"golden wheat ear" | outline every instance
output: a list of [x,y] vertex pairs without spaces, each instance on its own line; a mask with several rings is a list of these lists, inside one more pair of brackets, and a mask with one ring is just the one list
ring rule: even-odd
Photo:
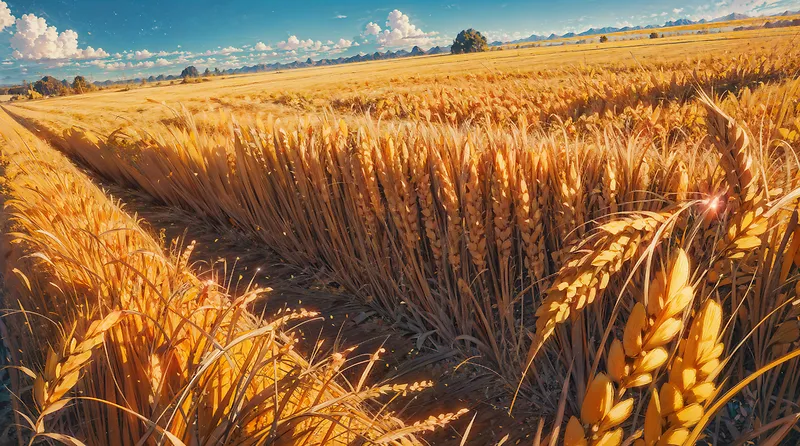
[[701,91],[700,100],[705,107],[708,115],[706,120],[708,136],[719,153],[720,157],[720,165],[726,173],[726,179],[734,197],[738,198],[740,204],[753,202],[757,197],[758,191],[755,171],[750,150],[750,141],[746,131],[735,120],[727,114],[705,93]]
[[572,249],[571,256],[559,272],[543,303],[537,310],[536,332],[527,357],[528,365],[534,359],[544,343],[552,334],[556,326],[565,322],[576,313],[582,311],[600,296],[609,284],[613,276],[619,272],[627,262],[634,258],[642,246],[647,245],[655,236],[659,227],[671,224],[671,210],[659,213],[646,213],[629,216],[607,223],[599,227],[597,233],[581,247],[587,249]]
[[[91,360],[92,355],[96,348],[102,344],[106,333],[117,325],[123,315],[122,311],[113,311],[103,318],[92,322],[79,343],[74,334],[75,327],[64,340],[63,347],[60,351],[50,349],[46,360],[44,369],[38,375],[29,371],[29,376],[35,376],[33,387],[33,396],[40,413],[31,427],[37,435],[53,438],[53,434],[45,431],[44,421],[46,417],[60,411],[73,400],[68,396],[80,379],[83,369]],[[70,442],[76,439],[69,437]]]
[[648,296],[635,304],[625,324],[622,341],[613,339],[606,361],[607,373],[600,373],[589,383],[581,408],[580,421],[573,417],[567,431],[571,444],[582,444],[581,439],[592,444],[620,444],[624,434],[620,427],[633,413],[635,399],[626,397],[630,390],[652,384],[658,370],[668,362],[669,354],[665,347],[677,338],[683,326],[682,315],[690,305],[694,297],[693,289],[690,284],[691,270],[688,254],[680,248],[673,257],[668,270],[657,273],[650,286]]
[[668,380],[657,393],[654,388],[645,415],[643,439],[637,443],[644,446],[667,444],[685,444],[689,437],[692,428],[703,418],[707,408],[707,403],[718,391],[716,380],[721,371],[723,364],[720,359],[724,350],[724,344],[719,341],[722,322],[722,310],[720,304],[709,298],[695,316],[687,337],[683,339],[678,350],[678,355],[672,362]]

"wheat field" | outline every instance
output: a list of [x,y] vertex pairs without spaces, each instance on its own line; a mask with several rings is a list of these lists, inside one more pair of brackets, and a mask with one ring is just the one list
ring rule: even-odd
[[[702,444],[795,444],[800,441],[800,51],[792,28],[658,38],[658,42],[622,41],[603,46],[524,48],[469,55],[437,56],[232,77],[185,85],[106,91],[4,106],[2,132],[4,342],[14,346],[12,371],[19,438],[72,444],[454,444],[681,445]],[[203,271],[194,262],[196,249],[214,249],[160,237],[144,208],[158,206],[202,221],[208,233],[236,233],[277,272],[235,268],[225,274]],[[296,308],[275,303],[274,290],[260,286],[264,274],[278,274],[279,264],[313,278]],[[314,292],[335,292],[356,309],[357,320],[323,325],[334,332],[335,345],[325,345],[304,323],[334,317]],[[388,337],[410,340],[410,354],[386,345],[354,354],[373,337],[355,330],[366,319]],[[139,217],[133,196],[146,201]]]

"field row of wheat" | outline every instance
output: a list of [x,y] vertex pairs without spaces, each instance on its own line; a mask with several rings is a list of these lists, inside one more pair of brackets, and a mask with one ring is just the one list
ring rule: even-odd
[[[272,104],[307,113],[330,109],[338,113],[362,115],[366,112],[379,119],[399,119],[460,125],[473,122],[500,125],[529,125],[547,127],[555,123],[595,128],[598,121],[610,121],[622,128],[629,128],[648,123],[656,107],[670,110],[656,117],[653,123],[698,136],[702,130],[696,119],[691,119],[697,110],[692,105],[698,88],[721,95],[756,88],[763,83],[791,79],[798,70],[796,49],[781,41],[774,47],[699,56],[691,59],[670,61],[647,61],[633,65],[624,62],[599,66],[579,66],[531,71],[454,74],[430,79],[418,77],[390,82],[387,86],[374,85],[369,82],[344,90],[289,91],[256,95],[238,95],[227,98],[214,98],[213,102],[227,109],[248,112],[257,111],[259,103]],[[776,52],[787,53],[787,60],[777,60],[769,56]],[[218,121],[212,117],[207,124],[212,126]],[[192,111],[201,111],[202,107],[194,106]]]
[[[279,314],[267,322],[247,310],[249,302],[270,290],[250,289],[234,300],[225,293],[224,281],[199,281],[187,265],[192,246],[169,255],[135,220],[59,153],[42,143],[12,137],[14,132],[6,126],[2,160],[4,217],[3,255],[7,310],[3,319],[3,337],[13,356],[18,432],[32,444],[54,441],[70,444],[220,444],[349,444],[365,440],[382,444],[419,444],[413,434],[440,426],[459,414],[451,414],[406,426],[388,412],[378,411],[372,400],[380,396],[413,393],[430,386],[424,382],[375,386],[365,385],[365,375],[357,385],[347,385],[340,373],[353,362],[342,352],[308,362],[292,348],[297,341],[290,325],[317,315],[303,312]],[[367,361],[378,361],[378,353]]]
[[[675,103],[684,104],[694,97],[698,88],[720,94],[792,77],[797,71],[797,50],[793,48],[774,48],[736,55],[709,55],[692,60],[669,63],[649,62],[635,66],[583,67],[569,69],[514,75],[460,76],[459,83],[432,86],[428,83],[385,90],[375,89],[366,94],[358,93],[330,99],[330,106],[336,111],[366,113],[385,118],[401,118],[458,124],[486,121],[501,125],[515,124],[546,125],[553,122],[573,121],[598,117],[613,117],[626,109]],[[768,57],[774,51],[786,52],[787,60],[776,60]]]

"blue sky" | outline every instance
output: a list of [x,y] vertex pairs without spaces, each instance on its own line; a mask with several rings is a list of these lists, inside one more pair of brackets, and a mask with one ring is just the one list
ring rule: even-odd
[[448,45],[460,30],[473,26],[491,40],[509,41],[535,34],[579,32],[592,27],[658,24],[679,18],[713,18],[733,12],[761,14],[800,9],[800,0],[659,0],[650,2],[611,0],[515,0],[485,1],[431,0],[354,1],[338,2],[314,0],[277,1],[255,0],[195,0],[190,2],[154,0],[0,0],[0,84],[35,80],[46,74],[66,79],[80,73],[92,80],[118,79],[161,74],[177,74],[186,66],[232,68],[255,64],[336,57],[419,46],[425,49],[438,45]]

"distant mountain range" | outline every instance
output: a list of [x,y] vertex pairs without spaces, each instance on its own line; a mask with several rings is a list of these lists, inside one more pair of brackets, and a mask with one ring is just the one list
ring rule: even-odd
[[[528,37],[508,42],[495,41],[491,43],[491,46],[496,46],[508,44],[539,42],[569,38],[609,34],[619,32],[656,29],[699,24],[725,22],[730,21],[747,19],[752,17],[745,14],[737,13],[731,13],[731,14],[713,19],[709,21],[703,19],[696,21],[687,18],[683,18],[672,21],[668,21],[663,25],[658,25],[654,24],[642,26],[628,26],[619,28],[615,27],[591,28],[578,34],[571,32],[562,35],[550,34],[549,36],[537,35],[535,34]],[[788,16],[800,13],[800,11],[785,11],[785,12],[774,16]]]
[[[392,59],[417,56],[443,54],[450,53],[450,47],[437,46],[426,51],[416,45],[411,51],[405,50],[378,52],[371,54],[360,54],[348,57],[341,57],[333,59],[323,59],[315,61],[309,58],[304,62],[300,61],[284,63],[260,64],[215,72],[214,75],[227,75],[264,72],[308,67],[336,65],[350,63]],[[672,21],[668,21],[663,25],[653,25],[626,27],[619,28],[615,27],[591,28],[578,34],[571,32],[561,35],[552,34],[548,36],[532,35],[526,38],[508,42],[494,41],[489,46],[535,42],[542,42],[567,38],[584,37],[630,31],[657,29],[700,24],[724,22],[752,18],[746,14],[733,13],[709,21],[702,19],[698,21],[683,18]],[[128,80],[113,80],[94,82],[97,86],[106,86],[131,83],[169,81],[182,79],[177,75],[160,75]],[[787,11],[781,14],[773,15],[779,17],[800,14],[800,11]]]

